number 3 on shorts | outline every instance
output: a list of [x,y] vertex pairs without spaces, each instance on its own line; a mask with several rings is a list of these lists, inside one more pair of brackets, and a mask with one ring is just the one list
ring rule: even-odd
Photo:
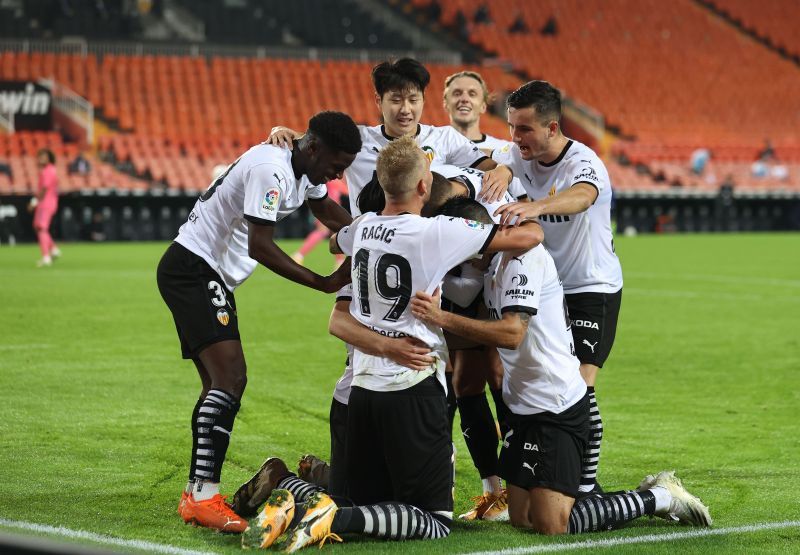
[[218,282],[214,281],[209,281],[208,286],[208,290],[214,291],[215,297],[210,298],[212,303],[215,307],[224,307],[226,304],[226,299],[225,292],[223,288]]

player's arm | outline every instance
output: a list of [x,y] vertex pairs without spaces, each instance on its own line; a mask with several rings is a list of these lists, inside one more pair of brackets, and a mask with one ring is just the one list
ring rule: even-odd
[[249,226],[248,241],[248,252],[249,256],[278,275],[302,285],[327,293],[335,292],[345,285],[350,282],[350,264],[346,261],[332,274],[328,276],[322,276],[294,262],[274,241],[275,224],[259,224],[251,222]]
[[528,313],[507,311],[500,320],[479,320],[444,311],[440,308],[438,295],[434,296],[428,294],[420,290],[410,302],[412,313],[416,318],[429,324],[438,326],[447,331],[480,344],[509,349],[516,349],[524,338],[530,316]]
[[371,330],[356,320],[350,313],[350,300],[337,300],[332,311],[329,323],[329,333],[347,343],[353,345],[366,354],[388,358],[401,365],[416,370],[424,370],[429,369],[434,360],[429,354],[431,350],[429,346],[417,339],[412,337],[398,338],[389,338]]
[[506,204],[495,211],[495,215],[500,217],[500,224],[504,226],[513,225],[515,220],[530,218],[538,218],[541,214],[564,215],[571,215],[580,213],[588,209],[596,200],[599,194],[596,186],[585,182],[579,182],[568,189],[551,197],[524,203],[518,202]]
[[314,217],[329,229],[336,232],[345,226],[352,224],[352,218],[348,212],[340,205],[327,196],[322,199],[308,199],[308,205]]
[[542,243],[544,238],[544,234],[541,226],[538,222],[532,221],[527,221],[518,226],[504,227],[498,227],[494,235],[484,251],[485,252],[514,251],[526,251],[531,249]]

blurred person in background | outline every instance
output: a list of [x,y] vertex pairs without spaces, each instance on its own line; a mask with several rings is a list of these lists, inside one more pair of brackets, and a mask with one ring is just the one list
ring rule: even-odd
[[[315,229],[308,234],[300,248],[292,254],[292,258],[298,265],[303,265],[305,256],[313,250],[321,241],[329,237],[333,232],[318,220],[315,220]],[[335,179],[327,182],[328,195],[333,201],[345,207],[349,204],[347,193],[347,183],[342,179]],[[339,267],[344,259],[344,255],[335,255],[335,269]],[[343,197],[347,205],[342,202]]]
[[40,169],[38,186],[36,194],[31,200],[28,210],[33,212],[33,226],[36,233],[42,256],[37,263],[37,267],[46,267],[52,264],[53,259],[61,256],[61,251],[54,242],[49,231],[52,219],[58,209],[58,179],[55,164],[55,155],[50,149],[40,149],[37,154],[37,164]]

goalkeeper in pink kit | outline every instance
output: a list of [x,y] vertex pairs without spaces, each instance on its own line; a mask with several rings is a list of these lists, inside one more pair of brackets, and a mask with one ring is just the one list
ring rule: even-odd
[[41,168],[36,196],[32,199],[28,209],[34,210],[33,226],[36,233],[42,256],[36,266],[51,266],[53,258],[58,258],[62,254],[51,237],[49,230],[52,219],[58,209],[58,181],[55,163],[55,155],[50,149],[40,149],[37,154],[37,164]]

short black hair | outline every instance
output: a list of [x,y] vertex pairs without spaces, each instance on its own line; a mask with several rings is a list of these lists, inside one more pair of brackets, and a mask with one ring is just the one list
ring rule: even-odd
[[51,149],[47,148],[41,148],[37,153],[37,157],[43,154],[47,156],[48,162],[51,164],[55,164],[56,160],[55,154],[54,153]]
[[445,203],[449,199],[456,195],[452,195],[452,187],[449,180],[441,174],[436,172],[432,172],[433,180],[430,189],[430,197],[422,209],[421,215],[425,217],[430,217],[436,215],[438,211]]
[[362,190],[359,194],[357,200],[357,205],[361,213],[374,212],[381,212],[385,207],[385,194],[377,178],[375,173],[373,178]]
[[392,90],[405,90],[411,87],[419,89],[423,94],[430,81],[430,72],[419,62],[411,58],[402,58],[395,61],[385,61],[373,67],[372,72],[372,79],[375,90],[379,96],[383,96],[385,92]]
[[494,224],[493,220],[484,206],[475,200],[462,196],[455,196],[446,201],[438,210],[439,215],[469,219],[485,224]]
[[546,81],[534,80],[523,85],[509,95],[506,101],[507,108],[521,109],[522,108],[534,107],[537,114],[542,118],[553,119],[560,122],[561,116],[561,94],[559,90]]
[[362,143],[359,129],[350,116],[341,112],[331,111],[322,111],[313,116],[308,122],[308,132],[321,139],[331,150],[345,152],[351,154],[358,154],[362,148]]

